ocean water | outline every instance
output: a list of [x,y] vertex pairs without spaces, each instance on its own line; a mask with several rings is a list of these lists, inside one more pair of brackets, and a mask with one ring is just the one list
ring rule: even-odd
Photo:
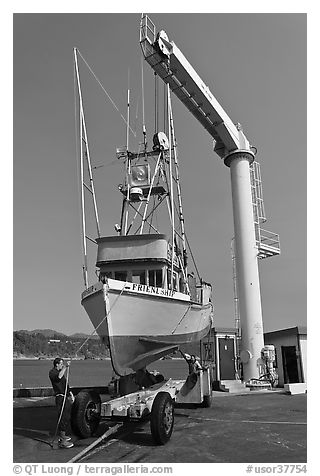
[[[108,384],[112,376],[112,369],[110,360],[76,360],[71,362],[69,378],[70,386],[103,386]],[[52,360],[21,359],[13,360],[13,388],[47,387],[51,385],[48,374],[52,366]],[[157,370],[167,377],[181,379],[185,379],[188,374],[188,368],[186,362],[182,359],[167,359],[158,361],[148,366],[148,370]]]

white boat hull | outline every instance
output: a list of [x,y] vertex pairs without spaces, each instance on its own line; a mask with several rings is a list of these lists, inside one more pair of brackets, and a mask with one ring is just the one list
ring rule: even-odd
[[98,283],[91,287],[82,294],[82,303],[93,325],[101,339],[109,348],[114,371],[120,376],[143,367],[178,348],[181,344],[199,341],[208,333],[212,322],[212,304],[203,305],[189,301],[190,297],[186,294],[149,286],[109,279],[107,284]]

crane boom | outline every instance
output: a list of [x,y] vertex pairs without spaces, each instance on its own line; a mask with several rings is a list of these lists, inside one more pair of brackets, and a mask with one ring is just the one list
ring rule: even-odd
[[167,34],[162,30],[156,35],[155,28],[153,24],[147,15],[143,15],[141,20],[140,31],[140,43],[145,59],[153,69],[161,78],[164,82],[170,85],[170,89],[196,118],[215,140],[214,151],[223,159],[233,151],[238,150],[248,151],[252,153],[250,145],[242,130],[240,125],[235,125],[225,111],[211,92],[209,88],[202,80],[174,42],[169,41]]

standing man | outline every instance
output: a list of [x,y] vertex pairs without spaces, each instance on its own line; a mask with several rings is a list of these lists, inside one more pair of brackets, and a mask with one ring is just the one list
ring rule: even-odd
[[189,374],[198,373],[201,369],[202,371],[202,367],[200,363],[194,354],[190,355],[186,353],[183,353],[180,349],[180,352],[187,363],[188,364]]
[[58,413],[59,423],[58,422],[59,438],[59,448],[70,448],[74,446],[71,440],[71,437],[66,434],[70,421],[71,406],[74,400],[74,397],[70,389],[65,376],[65,373],[70,364],[68,360],[64,366],[64,360],[58,356],[53,362],[53,368],[49,371],[49,376],[55,395],[55,401]]

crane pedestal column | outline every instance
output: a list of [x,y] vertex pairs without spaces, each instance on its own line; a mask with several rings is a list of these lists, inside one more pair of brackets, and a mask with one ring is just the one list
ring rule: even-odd
[[250,172],[249,168],[254,159],[254,155],[248,151],[237,150],[228,155],[224,160],[225,164],[230,167],[235,241],[236,269],[241,328],[242,333],[240,358],[243,364],[243,372],[244,380],[247,381],[251,378],[259,378],[259,372],[257,361],[261,356],[261,351],[264,345],[262,314],[258,262],[258,250],[255,235],[253,211],[251,191]]

